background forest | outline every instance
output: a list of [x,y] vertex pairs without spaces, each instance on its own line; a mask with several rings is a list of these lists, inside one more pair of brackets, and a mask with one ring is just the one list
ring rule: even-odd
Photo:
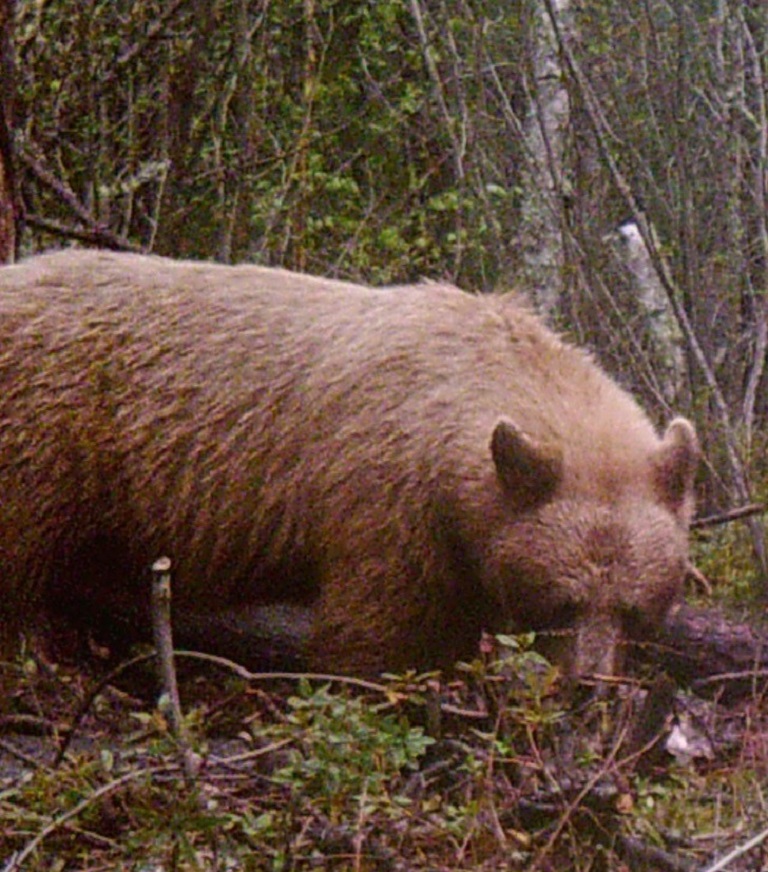
[[[381,285],[427,278],[448,279],[471,291],[523,290],[554,327],[589,347],[615,377],[634,392],[660,425],[679,412],[695,420],[707,459],[699,484],[703,514],[768,500],[768,4],[764,0],[0,0],[0,261],[69,243],[234,263],[248,261]],[[170,798],[155,782],[145,792],[136,785],[127,825],[120,802],[94,811],[93,832],[130,828],[134,842],[124,849],[126,858],[158,840],[166,868],[438,868],[430,852],[439,837],[442,869],[701,869],[675,852],[700,859],[762,826],[766,818],[767,733],[754,713],[765,703],[755,690],[752,710],[738,716],[743,741],[733,766],[692,775],[682,768],[660,787],[631,759],[632,789],[609,800],[637,806],[585,811],[599,851],[578,827],[585,792],[556,809],[562,816],[547,830],[545,812],[519,801],[519,782],[545,777],[543,761],[561,714],[548,697],[555,678],[531,666],[531,651],[514,647],[518,694],[506,696],[488,664],[474,667],[471,700],[500,713],[490,729],[475,729],[472,722],[450,746],[451,763],[416,788],[414,771],[432,739],[381,709],[408,703],[428,708],[429,682],[374,694],[378,709],[303,688],[282,709],[265,693],[253,693],[247,702],[277,722],[260,733],[252,720],[250,742],[287,744],[292,750],[274,764],[278,777],[247,776],[247,801],[234,793],[201,812],[200,796],[182,791]],[[753,596],[768,591],[765,527],[761,514],[707,533],[698,560],[720,591]],[[94,764],[66,775],[39,772],[24,801],[34,812],[64,805],[78,811],[106,775]],[[7,825],[15,848],[40,824],[20,814],[21,794],[0,789],[0,831]],[[73,853],[84,850],[64,825],[62,841]],[[224,718],[223,706],[205,717],[208,729]],[[604,768],[622,768],[617,744]],[[4,219],[2,200],[12,203],[14,226]],[[688,837],[694,830],[715,834],[702,843]],[[23,850],[2,869],[22,868]],[[112,850],[94,837],[90,850]],[[472,707],[464,697],[455,719]],[[158,747],[156,769],[166,776]]]
[[[18,0],[15,18],[15,90],[5,87],[7,118],[14,131],[17,202],[23,228],[17,241],[22,254],[68,240],[226,262],[251,261],[378,284],[444,277],[472,290],[524,288],[557,327],[592,347],[609,370],[637,393],[660,424],[675,410],[696,419],[710,463],[702,491],[706,508],[750,502],[764,449],[760,436],[768,414],[766,274],[768,269],[768,8],[759,0],[649,0],[634,5],[610,0],[486,2],[471,0],[280,0],[147,0]],[[764,533],[758,521],[748,521],[757,577],[766,576]]]

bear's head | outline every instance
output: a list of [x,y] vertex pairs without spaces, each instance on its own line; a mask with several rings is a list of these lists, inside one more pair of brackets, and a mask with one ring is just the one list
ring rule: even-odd
[[655,446],[633,458],[625,484],[618,480],[612,492],[571,484],[563,450],[531,439],[509,421],[499,421],[492,435],[491,452],[507,515],[506,522],[494,531],[490,558],[493,592],[501,613],[517,628],[535,630],[541,650],[569,676],[612,675],[620,671],[626,641],[642,639],[661,625],[671,606],[680,598],[689,566],[688,529],[693,510],[693,480],[700,453],[695,432],[688,421],[676,418]]

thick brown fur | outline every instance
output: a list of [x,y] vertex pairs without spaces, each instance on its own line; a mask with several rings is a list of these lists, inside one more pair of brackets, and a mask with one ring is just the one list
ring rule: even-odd
[[502,297],[476,297],[440,284],[378,290],[257,267],[225,267],[103,252],[72,251],[38,257],[0,271],[0,613],[8,638],[35,623],[41,610],[83,619],[141,621],[146,566],[163,553],[174,560],[175,608],[191,615],[278,602],[307,604],[314,615],[309,651],[313,667],[357,674],[447,664],[472,652],[482,629],[566,630],[554,651],[568,670],[613,671],[622,638],[641,624],[657,624],[681,591],[685,569],[697,440],[688,422],[677,420],[661,440],[641,409],[582,352],[561,341],[518,303]]

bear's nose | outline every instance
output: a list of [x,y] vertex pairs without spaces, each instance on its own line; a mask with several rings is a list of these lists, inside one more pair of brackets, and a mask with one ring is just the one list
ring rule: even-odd
[[570,662],[567,666],[567,673],[575,679],[590,677],[597,678],[615,676],[621,668],[622,664],[621,648],[622,632],[620,621],[612,616],[601,614],[581,617],[575,628],[573,639],[573,647],[570,653]]

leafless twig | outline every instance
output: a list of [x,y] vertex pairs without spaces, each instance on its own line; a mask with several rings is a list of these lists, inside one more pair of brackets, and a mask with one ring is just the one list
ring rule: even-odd
[[700,529],[721,525],[756,515],[766,512],[766,507],[760,504],[749,504],[728,511],[696,519],[691,524],[691,528]]
[[155,561],[152,567],[152,615],[153,631],[158,660],[158,668],[163,694],[163,708],[167,715],[172,732],[179,745],[183,761],[185,774],[189,784],[193,781],[199,768],[199,760],[191,749],[181,710],[174,660],[172,628],[171,627],[171,561],[165,556]]

